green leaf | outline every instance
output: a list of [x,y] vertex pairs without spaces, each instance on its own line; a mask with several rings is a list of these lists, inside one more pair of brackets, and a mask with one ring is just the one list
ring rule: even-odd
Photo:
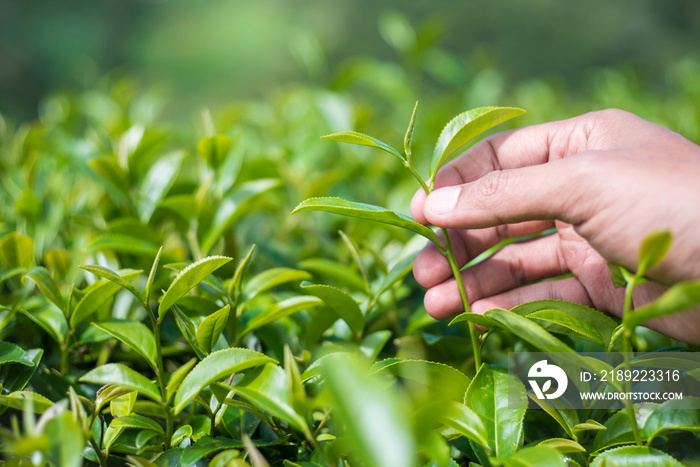
[[[120,285],[109,280],[100,280],[89,287],[86,293],[76,306],[70,318],[71,327],[74,328],[111,299],[121,289]],[[126,280],[130,280],[143,272],[126,269],[118,273]]]
[[161,425],[155,421],[149,418],[133,413],[128,415],[117,417],[110,424],[110,426],[115,427],[133,428],[154,431],[164,436],[165,433]]
[[137,208],[139,212],[139,218],[143,224],[148,224],[153,213],[174,182],[179,170],[185,155],[184,151],[179,150],[158,158],[156,162],[151,166],[139,186]]
[[700,280],[679,282],[672,286],[657,299],[648,304],[638,308],[624,318],[623,322],[626,327],[631,329],[657,317],[666,316],[690,309],[694,307],[700,303]]
[[550,334],[540,326],[524,317],[511,311],[499,309],[493,309],[485,312],[484,315],[498,322],[500,326],[504,328],[544,352],[573,352],[573,350],[561,341]]
[[7,364],[0,373],[0,385],[3,391],[7,392],[20,391],[24,388],[35,373],[38,367],[44,352],[44,349],[31,349],[25,353],[33,363],[30,367],[24,363],[11,363]]
[[412,114],[405,136],[404,141],[404,147],[405,153],[410,160],[411,148],[415,123],[415,120],[418,106],[418,102],[416,102]]
[[276,363],[276,361],[260,353],[251,350],[239,348],[229,348],[212,353],[200,362],[184,379],[175,396],[174,405],[174,412],[178,413],[197,396],[202,389],[211,383],[237,372],[269,362]]
[[315,285],[306,283],[301,285],[304,291],[321,299],[341,318],[345,321],[354,333],[361,334],[364,328],[365,318],[357,302],[349,295],[337,288],[325,285]]
[[150,301],[151,294],[152,290],[153,282],[155,278],[161,255],[163,250],[163,246],[161,246],[158,251],[156,255],[145,286],[145,297],[144,302],[147,306]]
[[576,424],[573,428],[574,433],[586,431],[599,431],[607,429],[605,426],[594,420],[588,419],[587,421],[582,423]]
[[[482,446],[488,451],[490,451],[489,435],[487,427],[484,425],[484,421],[479,415],[464,404],[452,401],[447,404],[440,403],[441,407],[437,407],[440,421],[456,431],[460,434]],[[428,410],[436,410],[432,406],[428,406]]]
[[416,444],[411,432],[406,410],[407,402],[402,399],[401,394],[380,384],[375,378],[371,378],[364,369],[354,360],[348,359],[346,355],[331,354],[341,359],[329,358],[325,359],[322,369],[326,388],[330,397],[333,413],[346,427],[346,441],[354,454],[367,466],[402,467],[415,465]]
[[68,331],[68,324],[64,315],[63,312],[53,305],[49,304],[41,309],[29,312],[21,309],[18,311],[40,326],[51,336],[54,341],[60,345],[64,343],[66,335]]
[[231,138],[224,134],[219,134],[211,136],[205,137],[200,140],[197,146],[198,153],[204,158],[208,165],[215,169],[218,168],[225,159],[231,149],[232,143]]
[[[80,268],[106,279],[117,284],[130,292],[142,303],[145,301],[141,293],[129,282],[117,273],[105,267],[97,265],[81,265]],[[142,271],[139,271],[140,274]]]
[[454,317],[449,323],[450,326],[457,323],[467,321],[486,328],[489,329],[497,329],[501,327],[499,322],[486,316],[482,314],[475,313],[469,312],[464,312]]
[[241,292],[241,285],[248,266],[250,262],[256,247],[255,244],[253,244],[246,255],[239,263],[237,266],[232,279],[231,280],[228,289],[230,296],[235,291]]
[[650,233],[644,237],[639,247],[638,256],[638,266],[637,275],[642,276],[650,269],[662,261],[670,249],[672,238],[670,231],[666,230],[658,230]]
[[[626,409],[622,409],[614,414],[606,421],[604,425],[606,429],[597,432],[592,447],[593,451],[598,451],[602,449],[621,444],[632,443],[635,441],[634,435]],[[640,430],[642,430],[648,418],[655,410],[659,404],[647,403],[641,403],[634,406],[635,412],[635,417]]]
[[94,412],[99,413],[103,406],[108,403],[117,398],[130,393],[134,391],[130,388],[116,385],[111,385],[100,389],[97,391],[95,403],[95,407]]
[[52,401],[40,394],[30,391],[16,391],[6,395],[0,395],[0,405],[20,410],[24,410],[26,405],[26,401],[28,398],[31,402],[31,407],[35,413],[43,413],[55,404]]
[[423,236],[435,244],[441,245],[439,238],[435,232],[429,228],[414,221],[408,216],[377,206],[349,201],[339,198],[332,197],[328,198],[311,198],[304,201],[297,206],[292,212],[292,214],[309,211],[322,211],[384,223],[395,226],[414,232]]
[[545,446],[553,448],[557,450],[557,452],[564,454],[571,453],[585,453],[586,449],[577,442],[572,440],[560,438],[550,438],[539,443],[538,446]]
[[440,168],[447,162],[450,157],[472,138],[489,129],[505,121],[525,113],[523,109],[504,107],[483,107],[467,111],[458,115],[448,122],[438,138],[432,158],[430,171],[432,187],[435,177]]
[[203,252],[208,252],[212,249],[222,236],[245,212],[250,203],[256,201],[262,194],[280,186],[283,183],[277,179],[260,179],[243,183],[230,194],[219,202],[210,226],[203,238],[200,247]]
[[150,366],[156,371],[158,371],[158,366],[156,360],[156,344],[154,335],[149,328],[140,322],[128,320],[118,320],[114,319],[97,323],[91,323],[96,327],[111,335],[128,346],[147,361]]
[[241,336],[245,334],[281,318],[303,310],[315,308],[323,304],[322,300],[314,296],[296,296],[281,301],[271,306],[259,313],[246,323],[245,327],[240,333]]
[[643,433],[649,444],[656,438],[669,432],[681,430],[685,431],[700,432],[700,399],[693,397],[684,397],[683,399],[666,401],[654,410],[649,416],[644,424]]
[[197,358],[192,358],[186,363],[181,366],[176,370],[172,373],[166,387],[166,396],[169,402],[175,394],[184,379],[197,362]]
[[285,372],[282,368],[274,364],[266,364],[253,370],[232,388],[241,396],[254,406],[289,424],[299,431],[308,431],[304,420],[292,407],[290,390]]
[[374,147],[382,150],[398,158],[403,162],[404,158],[402,154],[399,151],[377,139],[361,133],[353,131],[348,131],[322,136],[322,139],[326,139],[346,143]]
[[644,446],[627,446],[608,450],[597,456],[590,465],[592,467],[647,467],[651,466],[658,467],[682,467],[682,464],[672,457],[665,453],[653,448]]
[[529,319],[540,320],[557,324],[567,328],[593,341],[601,343],[601,345],[605,346],[606,342],[597,330],[589,324],[561,311],[553,310],[543,310],[525,315]]
[[[512,312],[520,315],[525,316],[538,311],[547,310],[555,310],[559,312],[564,313],[579,321],[586,323],[595,329],[600,335],[604,339],[606,348],[609,344],[613,333],[617,326],[617,322],[610,317],[592,308],[568,301],[546,299],[548,300],[539,300],[522,304],[511,309]],[[575,331],[567,331],[568,328],[552,323],[545,322],[541,324],[543,328],[552,332],[575,334]]]
[[180,272],[163,296],[159,308],[159,315],[158,320],[161,321],[169,309],[182,297],[214,271],[223,265],[229,262],[232,258],[220,256],[211,256],[203,259],[192,264]]
[[458,401],[464,400],[465,395],[471,381],[467,376],[455,368],[445,364],[421,360],[414,360],[406,359],[392,358],[377,362],[371,367],[370,371],[376,374],[389,374],[420,383],[428,386],[438,392],[445,394],[451,399]]
[[199,359],[204,359],[206,355],[204,351],[199,346],[196,336],[196,330],[193,322],[177,305],[173,305],[173,315],[177,325],[183,335],[192,348]]
[[43,267],[35,267],[23,276],[22,281],[26,283],[26,279],[30,279],[34,281],[42,293],[61,310],[65,310],[65,302],[53,280],[52,280],[48,270]]
[[526,448],[519,451],[508,458],[491,459],[491,464],[495,467],[537,467],[541,466],[554,467],[567,467],[568,465],[562,458],[558,451],[552,447],[539,445]]
[[123,194],[128,194],[129,190],[129,183],[128,176],[123,168],[119,164],[118,159],[111,155],[90,159],[87,163],[92,169],[115,187]]
[[15,232],[11,232],[0,239],[0,259],[7,269],[28,269],[32,267],[34,263],[34,241],[29,237]]
[[311,279],[311,276],[308,272],[300,270],[280,267],[268,269],[251,278],[244,288],[246,299],[249,300],[262,293],[270,289],[285,283],[294,282],[298,282]]
[[619,265],[609,262],[607,262],[610,273],[612,282],[615,288],[625,288],[631,279],[634,275],[625,268]]
[[44,426],[42,432],[47,436],[50,441],[50,446],[47,453],[52,465],[64,467],[79,467],[83,465],[82,453],[86,443],[84,438],[82,429],[74,419],[70,412],[66,411],[56,416],[49,419]]
[[362,260],[358,244],[349,236],[340,229],[338,232],[342,240],[345,244],[349,251],[361,274],[363,278],[364,284],[364,289],[366,293],[370,294],[370,287],[368,275],[365,267]]
[[96,238],[93,242],[88,245],[87,250],[91,252],[96,251],[110,250],[122,253],[128,253],[151,256],[156,255],[159,247],[152,242],[128,235],[120,234],[103,234]]
[[525,409],[509,409],[509,401],[517,397],[519,403],[526,406],[527,398],[525,389],[520,380],[514,377],[509,377],[506,371],[502,369],[494,369],[483,363],[477,374],[472,381],[465,396],[465,404],[477,414],[485,423],[489,441],[492,450],[497,457],[508,457],[517,452],[522,432]]
[[193,431],[191,425],[183,425],[176,430],[173,434],[171,440],[171,445],[176,446],[182,442],[186,438],[190,438]]
[[2,341],[0,344],[0,365],[11,363],[17,363],[28,366],[33,366],[34,362],[26,352],[20,347],[11,343]]
[[357,291],[365,291],[365,285],[363,279],[351,268],[337,262],[322,258],[310,258],[300,262],[299,267],[314,273],[320,278],[332,278],[340,284],[347,286]]
[[209,354],[221,335],[226,325],[229,315],[230,309],[230,305],[227,305],[211,315],[210,315],[201,322],[196,332],[196,339],[200,347],[205,353]]
[[157,402],[161,402],[161,398],[156,384],[144,376],[138,373],[132,369],[120,364],[110,363],[96,368],[82,376],[79,380],[81,381],[104,385],[116,385],[136,391],[144,395]]
[[537,404],[555,420],[573,440],[578,440],[575,427],[579,425],[579,419],[577,411],[570,406],[563,398],[549,400],[536,398],[533,393],[528,393],[528,397]]

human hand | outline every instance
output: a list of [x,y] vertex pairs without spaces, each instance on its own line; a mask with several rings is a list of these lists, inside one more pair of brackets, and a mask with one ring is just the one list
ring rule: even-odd
[[[496,134],[483,140],[439,171],[434,192],[427,196],[421,188],[412,199],[411,212],[416,221],[447,228],[460,266],[505,238],[520,237],[555,227],[557,233],[507,245],[483,262],[461,272],[473,312],[481,313],[495,307],[508,309],[525,302],[543,299],[560,299],[587,305],[620,317],[624,302],[624,289],[614,289],[606,262],[610,261],[636,271],[637,247],[651,230],[669,229],[674,241],[666,259],[645,275],[654,281],[637,286],[632,303],[636,308],[657,298],[669,284],[700,277],[700,148],[679,135],[620,110],[605,110],[562,121],[543,124]],[[462,312],[461,300],[447,261],[433,244],[421,252],[414,263],[414,274],[418,283],[429,289],[424,299],[428,314],[440,320]],[[689,343],[700,344],[700,307],[690,311],[650,321],[648,327]],[[534,283],[570,272],[575,277]]]

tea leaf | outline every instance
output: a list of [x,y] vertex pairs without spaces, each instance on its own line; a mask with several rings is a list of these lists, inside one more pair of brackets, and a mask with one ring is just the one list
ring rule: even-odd
[[594,327],[589,324],[561,311],[553,310],[541,310],[525,315],[529,319],[540,320],[557,324],[565,327],[593,341],[606,345],[605,341],[598,331]]
[[483,107],[470,110],[460,114],[447,123],[439,137],[433,154],[430,169],[431,186],[433,186],[438,171],[448,161],[451,156],[470,140],[481,133],[505,121],[525,113],[523,109],[506,107]]
[[125,344],[146,360],[153,370],[157,371],[156,354],[156,345],[155,338],[150,329],[140,322],[128,320],[117,320],[115,319],[98,323],[91,323],[96,327],[106,332]]
[[189,372],[195,365],[197,362],[197,358],[193,358],[185,363],[172,373],[166,387],[166,397],[169,402],[179,388],[182,382]]
[[26,283],[26,279],[30,279],[34,281],[42,293],[61,310],[65,310],[65,302],[53,280],[52,280],[48,270],[43,267],[35,267],[23,276],[22,281]]
[[300,262],[299,267],[317,274],[320,277],[324,277],[331,278],[338,282],[355,290],[364,292],[365,286],[363,279],[351,268],[337,262],[322,258],[310,258]]
[[670,231],[666,230],[660,230],[649,233],[642,241],[639,247],[638,256],[638,266],[637,275],[642,276],[650,269],[661,262],[663,260],[671,246],[672,238]]
[[184,439],[192,436],[193,428],[189,425],[183,425],[176,430],[173,434],[171,438],[171,445],[176,446],[181,443]]
[[229,315],[230,309],[230,305],[227,305],[218,311],[210,315],[201,322],[196,332],[196,339],[201,349],[207,354],[211,353],[212,349],[218,340],[226,325]]
[[484,425],[483,420],[478,414],[464,404],[453,401],[441,407],[431,407],[430,410],[438,410],[440,421],[462,435],[484,447],[487,451],[491,450],[488,431]]
[[25,352],[32,364],[27,366],[24,362],[10,363],[5,363],[2,367],[0,374],[0,386],[2,386],[2,391],[7,392],[19,391],[25,388],[29,381],[34,375],[38,367],[44,353],[44,349],[32,349]]
[[316,296],[325,302],[338,316],[345,321],[354,333],[361,334],[363,330],[365,322],[365,317],[356,301],[350,296],[341,290],[331,286],[305,283],[301,285],[305,292]]
[[643,433],[649,444],[656,438],[669,432],[681,430],[685,431],[700,432],[700,399],[693,397],[684,397],[683,399],[666,401],[656,408],[646,420],[643,426]]
[[195,326],[192,320],[186,315],[182,311],[177,305],[173,305],[173,314],[176,324],[187,341],[192,348],[199,359],[203,359],[206,357],[206,353],[201,349],[197,340]]
[[0,365],[11,363],[16,363],[28,366],[34,366],[34,362],[27,353],[23,349],[16,345],[8,342],[0,341]]
[[277,363],[276,361],[260,353],[251,350],[240,348],[229,348],[212,353],[200,362],[185,378],[176,393],[174,403],[174,413],[178,413],[197,396],[202,389],[210,384],[236,372],[267,363]]
[[143,224],[147,224],[156,208],[173,184],[178,173],[185,155],[185,151],[176,151],[159,158],[149,169],[146,175],[140,184],[138,193],[139,195],[137,206],[139,213],[139,218]]
[[370,136],[354,131],[348,131],[321,136],[324,139],[352,144],[374,147],[382,150],[398,158],[403,162],[405,160],[402,154],[394,148],[379,140]]
[[537,445],[520,450],[507,458],[491,459],[491,462],[494,467],[525,467],[554,466],[566,467],[569,463],[565,463],[558,451],[551,446]]
[[114,419],[109,426],[116,427],[133,428],[153,431],[162,435],[166,434],[165,433],[161,425],[155,421],[146,417],[133,413],[132,414],[121,416]]
[[[86,293],[76,306],[70,318],[71,327],[75,328],[79,324],[104,305],[120,290],[121,285],[109,280],[100,280],[88,288]],[[137,271],[127,269],[119,271],[119,275],[127,281],[142,273],[142,271]]]
[[227,135],[221,134],[205,137],[200,140],[197,146],[198,153],[204,158],[208,165],[215,169],[219,167],[230,151],[232,145],[232,141]]
[[450,326],[457,323],[467,321],[486,328],[489,329],[496,329],[501,327],[498,321],[481,314],[477,313],[468,312],[464,312],[454,317],[449,323]]
[[[105,267],[97,265],[81,265],[80,268],[90,272],[98,276],[106,279],[124,288],[130,292],[142,303],[145,301],[141,293],[129,282],[117,273]],[[140,274],[143,271],[139,271]]]
[[158,320],[161,321],[167,312],[176,302],[204,279],[204,278],[223,265],[229,262],[232,258],[220,256],[212,256],[203,259],[192,264],[180,272],[168,289],[164,295],[159,306],[159,315]]
[[234,275],[229,284],[228,291],[231,296],[235,290],[240,292],[243,279],[256,247],[253,243],[246,255],[239,263],[236,268]]
[[412,231],[421,235],[437,245],[441,245],[439,238],[433,230],[414,221],[408,216],[377,206],[349,201],[339,198],[310,198],[299,204],[292,212],[292,214],[308,211],[324,211],[351,217],[354,217],[392,225]]
[[[598,451],[602,449],[621,444],[632,443],[635,441],[634,435],[626,409],[614,413],[604,424],[606,429],[597,432],[592,447],[593,451]],[[635,418],[640,429],[643,429],[646,421],[659,405],[647,402],[642,404],[635,404]]]
[[149,241],[128,235],[120,234],[102,234],[86,247],[88,251],[96,251],[111,250],[116,252],[137,254],[151,256],[156,255],[159,247]]
[[521,382],[515,378],[509,378],[507,372],[501,369],[494,369],[483,363],[477,374],[472,381],[465,396],[465,405],[475,412],[485,423],[489,444],[495,455],[502,458],[508,457],[517,452],[522,432],[525,409],[509,409],[509,402],[517,398],[517,403],[522,403],[526,407],[527,399],[525,389]]
[[29,237],[15,232],[11,232],[0,239],[0,259],[7,269],[18,269],[16,268],[28,269],[32,267],[34,263],[34,241]]
[[82,453],[85,446],[85,440],[81,428],[75,420],[70,412],[66,411],[56,416],[49,419],[44,426],[43,431],[50,441],[50,446],[48,450],[48,458],[52,461],[51,465],[58,465],[64,467],[79,467],[83,465]]
[[275,304],[263,311],[259,313],[246,323],[245,327],[240,333],[240,335],[245,335],[253,330],[261,327],[285,316],[287,316],[302,310],[314,308],[323,304],[322,300],[316,297],[306,296],[298,296],[286,299]]
[[156,255],[145,286],[145,292],[144,290],[145,295],[144,304],[149,305],[152,289],[153,281],[154,281],[163,248],[163,246],[161,246],[158,251]]
[[682,467],[682,464],[672,457],[659,450],[646,446],[625,446],[623,447],[607,450],[595,458],[590,465],[592,467],[646,467],[650,466],[667,467]]
[[370,368],[370,372],[377,374],[389,374],[420,383],[429,386],[434,390],[442,393],[456,401],[463,401],[465,395],[471,381],[467,376],[453,367],[445,364],[421,360],[415,360],[394,358],[390,358],[377,362]]
[[418,102],[416,102],[412,114],[405,136],[404,141],[404,146],[405,154],[410,162],[411,156],[411,148],[415,123],[415,120],[418,106]]
[[115,385],[127,388],[133,391],[137,391],[147,397],[157,402],[161,402],[161,397],[158,391],[156,384],[144,376],[138,373],[132,369],[120,364],[110,363],[96,368],[82,376],[79,380],[85,382],[94,383],[104,385]]
[[0,405],[20,410],[24,410],[26,405],[26,398],[32,401],[31,407],[35,413],[43,413],[55,404],[52,401],[40,394],[30,391],[16,391],[5,395],[0,394]]
[[547,399],[538,399],[532,392],[528,393],[528,397],[537,404],[555,420],[573,440],[577,441],[578,439],[575,433],[577,429],[574,427],[580,426],[578,414],[576,410],[568,404],[565,399],[561,398],[549,400]]
[[700,303],[700,280],[681,282],[672,286],[653,302],[638,308],[624,318],[623,323],[626,327],[632,329],[650,320],[658,317],[671,315],[694,307]]
[[243,289],[248,301],[263,292],[280,285],[289,282],[296,282],[311,279],[311,275],[305,271],[288,268],[272,268],[262,272],[250,279]]

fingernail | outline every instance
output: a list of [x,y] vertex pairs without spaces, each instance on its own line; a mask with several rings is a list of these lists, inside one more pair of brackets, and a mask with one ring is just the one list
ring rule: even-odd
[[451,212],[455,207],[461,191],[461,187],[447,187],[436,190],[428,196],[428,206],[431,211],[436,214],[445,214]]

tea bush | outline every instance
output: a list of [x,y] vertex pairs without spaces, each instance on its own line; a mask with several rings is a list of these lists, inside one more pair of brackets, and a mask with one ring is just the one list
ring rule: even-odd
[[[324,85],[291,85],[260,100],[234,102],[203,113],[195,125],[168,120],[158,96],[128,77],[108,78],[95,90],[56,93],[45,98],[37,121],[16,125],[10,116],[0,117],[0,397],[2,449],[6,465],[133,465],[292,466],[365,465],[369,466],[690,465],[699,459],[700,410],[659,410],[647,402],[616,411],[594,404],[579,410],[560,404],[511,410],[506,404],[509,383],[520,403],[529,401],[525,385],[507,380],[508,351],[698,350],[637,326],[656,314],[680,311],[677,301],[636,311],[639,319],[615,320],[589,308],[558,302],[525,304],[512,310],[491,310],[482,317],[464,314],[451,327],[424,314],[421,291],[410,277],[411,262],[425,242],[415,231],[431,237],[432,230],[412,225],[410,219],[367,208],[362,216],[396,225],[322,214],[289,214],[305,199],[335,196],[405,212],[416,185],[407,168],[426,174],[435,139],[452,116],[468,108],[501,103],[521,106],[530,112],[507,124],[519,126],[573,115],[594,108],[617,105],[699,140],[700,92],[695,79],[700,63],[692,58],[678,63],[669,75],[669,89],[662,94],[637,87],[634,77],[613,69],[596,72],[590,96],[571,97],[562,88],[540,79],[507,88],[495,69],[472,70],[471,84],[465,89],[449,83],[460,61],[441,50],[441,61],[419,61],[412,75],[393,64],[359,59],[347,63]],[[419,78],[437,80],[410,127],[404,152],[358,135],[354,141],[396,154],[324,141],[319,136],[350,130],[368,132],[400,148],[414,98],[422,87]],[[653,234],[641,250],[649,265],[660,259],[670,240],[664,232]],[[614,277],[631,291],[645,272],[616,269]],[[697,283],[674,291],[684,299],[698,301]],[[478,336],[471,323],[487,325],[491,330]],[[301,208],[324,208],[312,200]],[[472,124],[465,117],[454,128]],[[330,210],[343,213],[338,201]]]

